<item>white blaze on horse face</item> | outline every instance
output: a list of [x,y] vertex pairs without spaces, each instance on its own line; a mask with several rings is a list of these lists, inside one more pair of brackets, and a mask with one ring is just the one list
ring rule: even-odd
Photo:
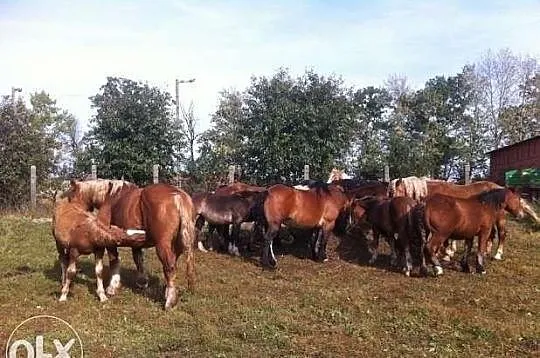
[[136,235],[139,234],[144,235],[145,233],[145,231],[144,230],[134,229],[127,229],[126,232],[127,235],[130,236]]

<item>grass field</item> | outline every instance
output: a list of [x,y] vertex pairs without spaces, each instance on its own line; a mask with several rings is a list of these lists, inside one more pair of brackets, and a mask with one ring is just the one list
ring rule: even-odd
[[449,268],[442,277],[408,278],[387,268],[388,257],[381,255],[377,266],[368,266],[364,245],[355,235],[329,244],[329,262],[322,264],[302,258],[302,245],[284,246],[278,258],[278,268],[275,272],[262,271],[253,258],[237,258],[217,253],[196,253],[197,287],[193,294],[185,292],[183,260],[180,260],[182,297],[177,307],[168,313],[163,310],[163,277],[154,250],[148,250],[146,257],[151,279],[149,288],[144,291],[136,289],[134,283],[134,267],[129,250],[122,250],[124,287],[119,295],[102,304],[96,298],[93,256],[80,259],[80,270],[67,302],[58,302],[60,273],[49,223],[37,223],[20,216],[1,216],[0,221],[0,340],[2,355],[9,334],[23,319],[40,314],[54,315],[70,322],[82,338],[86,357],[406,357],[522,357],[539,355],[540,331],[540,234],[530,226],[511,222],[504,260],[500,262],[488,261],[487,275],[471,275]]

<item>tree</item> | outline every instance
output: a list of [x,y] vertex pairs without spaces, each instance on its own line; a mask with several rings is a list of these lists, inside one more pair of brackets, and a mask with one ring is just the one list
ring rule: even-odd
[[271,78],[261,77],[252,79],[251,85],[243,93],[233,92],[224,92],[217,112],[212,121],[213,127],[202,135],[204,139],[200,155],[209,163],[209,158],[217,158],[222,169],[229,164],[240,164],[246,180],[263,183],[280,182],[292,183],[301,180],[304,165],[309,164],[312,177],[319,178],[325,177],[336,161],[343,159],[351,143],[354,129],[353,108],[348,97],[351,92],[343,87],[341,80],[333,77],[326,78],[309,71],[294,80],[286,70],[280,70]]
[[178,169],[183,158],[181,154],[184,144],[180,126],[175,121],[171,111],[172,99],[169,93],[143,83],[123,78],[108,77],[105,85],[101,87],[100,92],[91,98],[92,105],[98,113],[90,121],[91,128],[84,140],[85,150],[79,154],[77,166],[79,171],[89,168],[93,158],[98,166],[100,176],[108,178],[123,178],[141,185],[150,182],[152,166],[157,163],[160,167],[160,177],[170,177]]
[[517,109],[523,109],[524,104],[526,83],[531,79],[538,70],[538,65],[536,60],[527,56],[523,57],[514,55],[509,49],[504,49],[494,53],[490,50],[486,52],[479,63],[475,65],[476,75],[476,85],[482,110],[479,114],[488,126],[491,149],[496,149],[513,141],[522,138],[521,128],[527,127],[527,117]]
[[50,177],[58,174],[63,162],[70,154],[63,146],[67,133],[67,129],[74,119],[70,114],[56,107],[56,102],[45,92],[30,94],[30,108],[21,101],[16,103],[16,115],[13,111],[11,100],[4,98],[0,104],[0,147],[1,151],[0,162],[0,207],[18,206],[29,201],[29,194],[28,185],[31,165],[36,166],[36,173],[40,186],[44,186]]

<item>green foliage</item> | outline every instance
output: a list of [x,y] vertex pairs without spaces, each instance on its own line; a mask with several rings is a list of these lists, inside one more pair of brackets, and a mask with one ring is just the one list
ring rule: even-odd
[[160,177],[169,178],[178,170],[182,159],[181,150],[184,145],[180,129],[180,124],[174,121],[171,111],[172,99],[170,94],[145,84],[122,78],[109,77],[106,84],[100,88],[100,92],[91,98],[93,107],[97,110],[97,114],[91,121],[91,128],[85,139],[85,150],[78,154],[77,167],[78,173],[88,173],[93,158],[98,168],[98,176],[108,178],[123,178],[139,184],[148,183],[152,177],[152,164],[160,164]]
[[270,78],[253,78],[251,85],[243,94],[223,92],[219,108],[213,119],[213,128],[204,133],[200,160],[205,163],[221,163],[212,168],[215,172],[219,172],[229,163],[241,164],[244,175],[251,181],[266,183],[281,181],[292,183],[301,180],[304,164],[310,164],[311,177],[325,177],[336,161],[344,156],[354,135],[353,108],[349,99],[349,91],[344,88],[341,80],[333,77],[326,78],[309,71],[295,80],[283,69]]
[[5,98],[0,102],[0,146],[1,150],[0,165],[0,207],[7,207],[20,206],[29,202],[30,165],[35,165],[38,184],[43,187],[49,178],[62,172],[62,166],[66,165],[70,155],[69,149],[65,147],[68,129],[76,120],[69,114],[56,107],[56,102],[45,92],[31,94],[29,109],[22,101],[16,102],[16,113],[13,112],[11,99]]

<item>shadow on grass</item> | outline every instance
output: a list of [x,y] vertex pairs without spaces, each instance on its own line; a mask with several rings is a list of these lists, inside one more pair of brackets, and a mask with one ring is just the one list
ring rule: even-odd
[[[370,254],[368,248],[368,240],[365,234],[367,231],[366,227],[356,227],[344,232],[336,230],[332,235],[327,245],[327,254],[330,260],[341,260],[357,265],[375,267],[379,269],[394,272],[398,271],[390,265],[390,255],[380,250],[377,260],[374,264],[369,264]],[[296,228],[282,228],[274,241],[273,246],[274,252],[276,256],[293,256],[300,259],[314,260],[311,246],[313,230],[300,229]],[[257,266],[261,266],[259,261],[263,245],[263,237],[256,238],[250,231],[242,231],[240,238],[240,251],[243,259]],[[224,255],[229,255],[225,248],[223,241],[215,247],[215,251]],[[212,239],[214,243],[218,242],[215,237]],[[381,238],[381,243],[385,240]]]
[[[122,295],[122,290],[129,289],[134,293],[145,297],[157,303],[163,303],[164,285],[158,276],[147,273],[148,277],[148,288],[141,288],[136,284],[137,270],[121,267],[120,272],[122,287],[117,295]],[[77,274],[71,285],[85,285],[91,295],[95,295],[96,289],[96,283],[95,266],[93,260],[79,260],[77,263]],[[59,261],[56,261],[53,267],[48,268],[43,271],[46,278],[52,281],[57,282],[60,288],[61,282],[61,269]],[[111,278],[108,265],[105,265],[103,273],[105,289],[107,287]],[[59,290],[53,294],[58,297]]]

